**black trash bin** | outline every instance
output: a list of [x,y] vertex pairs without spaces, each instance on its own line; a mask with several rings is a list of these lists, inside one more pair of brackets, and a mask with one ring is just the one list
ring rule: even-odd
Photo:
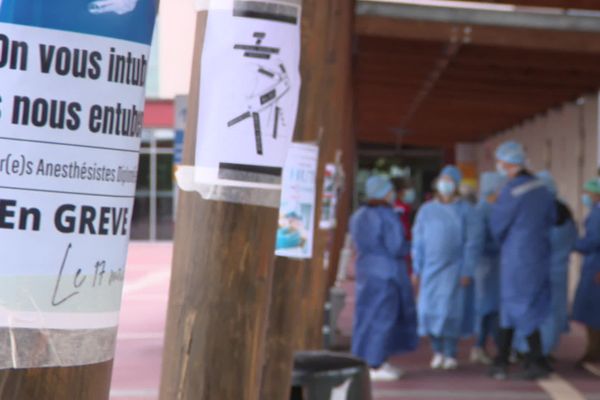
[[292,383],[291,400],[372,400],[370,379],[368,366],[361,360],[346,354],[321,351],[301,352],[295,355]]

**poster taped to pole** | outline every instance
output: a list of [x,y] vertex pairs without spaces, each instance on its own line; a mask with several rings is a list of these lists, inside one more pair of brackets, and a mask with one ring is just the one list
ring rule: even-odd
[[284,170],[280,210],[276,244],[276,256],[301,259],[312,259],[315,221],[317,164],[319,151],[318,146],[310,144],[294,144],[290,146]]
[[0,368],[20,368],[81,365],[106,361],[113,358],[137,175],[144,107],[144,89],[148,74],[149,53],[158,1],[154,0],[111,0],[107,1],[67,0],[1,0],[0,8],[0,241],[2,260],[0,283]]
[[326,163],[325,168],[324,178],[322,193],[322,205],[319,226],[320,230],[333,230],[337,225],[337,208],[338,198],[341,186],[340,181],[340,166],[334,163]]
[[196,148],[193,175],[194,184],[183,184],[185,169],[178,175],[181,188],[194,189],[194,185],[206,190],[197,190],[206,198],[244,203],[253,203],[242,195],[232,196],[207,188],[226,187],[251,191],[255,189],[273,192],[273,207],[278,207],[281,185],[282,171],[295,126],[301,82],[299,70],[300,48],[301,0],[220,0],[215,8],[209,5],[202,49]]

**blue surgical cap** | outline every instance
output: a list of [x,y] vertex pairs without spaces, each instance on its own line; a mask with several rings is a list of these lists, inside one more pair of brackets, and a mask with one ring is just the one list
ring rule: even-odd
[[290,219],[298,220],[302,220],[302,216],[294,211],[285,214],[285,218]]
[[506,178],[500,174],[496,172],[485,172],[481,174],[479,183],[480,189],[480,197],[483,199],[490,195],[494,194],[499,192],[506,182]]
[[393,186],[389,179],[383,176],[379,175],[375,175],[367,179],[366,185],[366,194],[369,199],[384,199],[390,192],[394,190]]
[[508,163],[522,166],[525,164],[526,160],[525,150],[521,144],[515,141],[507,141],[500,145],[497,149],[495,155],[498,160]]
[[443,168],[440,174],[440,177],[445,176],[447,176],[453,179],[457,186],[459,185],[462,180],[462,174],[461,172],[456,166],[452,165],[447,165],[447,166]]
[[542,171],[536,174],[539,179],[544,182],[549,191],[553,193],[553,194],[557,194],[558,190],[557,189],[556,183],[553,177],[549,171]]

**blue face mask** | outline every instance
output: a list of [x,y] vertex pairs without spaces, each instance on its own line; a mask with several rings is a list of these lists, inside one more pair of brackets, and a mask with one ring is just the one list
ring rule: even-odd
[[496,169],[498,173],[504,177],[506,177],[508,176],[508,172],[499,161],[496,165]]
[[584,194],[582,197],[582,202],[586,208],[590,209],[594,207],[594,202],[592,198],[589,194]]
[[449,197],[455,193],[456,191],[456,186],[454,182],[445,180],[439,180],[437,184],[437,190],[441,195],[445,197]]
[[414,189],[408,189],[404,191],[403,198],[403,202],[408,204],[412,204],[415,202],[416,198],[416,193]]

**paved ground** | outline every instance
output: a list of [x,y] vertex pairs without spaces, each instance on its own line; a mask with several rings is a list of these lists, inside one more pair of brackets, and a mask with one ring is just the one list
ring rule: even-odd
[[[406,378],[395,383],[383,383],[374,385],[374,400],[420,400],[424,399],[435,400],[469,400],[473,399],[506,400],[546,400],[550,399],[563,400],[600,400],[600,378],[573,368],[575,362],[584,351],[584,341],[582,329],[574,325],[571,334],[563,338],[557,357],[556,374],[549,380],[542,382],[523,382],[517,381],[499,382],[488,379],[485,375],[487,367],[469,364],[468,359],[471,344],[468,340],[461,344],[459,356],[461,363],[459,370],[450,372],[430,370],[428,366],[431,356],[429,344],[425,339],[422,343],[418,351],[412,354],[395,358],[391,362],[408,372]],[[352,281],[344,285],[347,293],[346,306],[340,318],[339,326],[344,334],[350,334],[354,301]]]
[[111,399],[118,400],[142,400],[157,399],[160,376],[160,370],[169,285],[172,248],[171,244],[157,244],[135,243],[130,246],[115,360],[114,366]]
[[[170,262],[172,247],[168,244],[154,244],[134,243],[130,249],[123,305],[113,377],[112,400],[144,400],[157,399],[162,348],[169,280]],[[484,376],[485,369],[465,363],[458,371],[447,373],[430,371],[427,367],[430,355],[427,343],[423,343],[419,351],[413,354],[392,361],[409,371],[406,379],[395,383],[374,385],[375,400],[417,399],[442,400],[469,400],[473,399],[506,400],[542,400],[546,399],[575,400],[585,399],[600,400],[600,379],[573,369],[572,364],[584,349],[580,330],[576,329],[565,339],[559,354],[560,362],[557,367],[557,374],[552,380],[536,383],[491,381]],[[342,331],[349,332],[351,327],[353,300],[353,285],[349,282],[346,286],[349,295],[347,305],[340,322]],[[461,359],[466,360],[469,344],[465,342],[461,349]]]

